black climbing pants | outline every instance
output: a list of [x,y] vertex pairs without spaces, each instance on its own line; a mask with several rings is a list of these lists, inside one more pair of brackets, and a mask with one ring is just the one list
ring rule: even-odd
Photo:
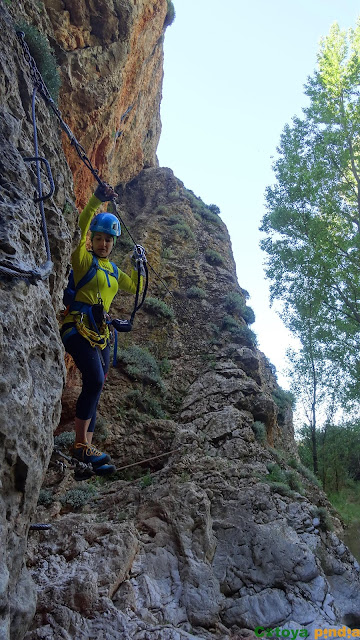
[[105,379],[109,368],[110,350],[109,345],[100,352],[104,363],[101,360],[99,348],[92,347],[88,341],[77,332],[66,340],[66,350],[73,358],[77,367],[82,375],[82,390],[77,401],[76,408],[76,417],[83,420],[91,419],[88,431],[92,432],[95,428],[96,416],[97,407]]

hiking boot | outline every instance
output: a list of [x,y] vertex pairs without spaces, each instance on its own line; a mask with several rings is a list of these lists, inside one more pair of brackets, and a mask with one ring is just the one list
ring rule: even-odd
[[96,467],[94,470],[96,475],[99,476],[104,476],[113,474],[117,471],[114,465],[104,464],[104,465]]
[[86,464],[91,464],[95,469],[99,466],[104,465],[110,461],[110,455],[103,453],[98,450],[93,446],[86,443],[76,443],[74,447],[72,452],[72,456],[77,460]]

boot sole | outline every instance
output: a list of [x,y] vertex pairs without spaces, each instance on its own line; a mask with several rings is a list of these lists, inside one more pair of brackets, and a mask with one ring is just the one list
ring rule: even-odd
[[96,475],[100,476],[104,476],[114,474],[116,471],[116,469],[114,465],[110,465],[106,464],[99,467],[98,467],[95,469],[94,470]]

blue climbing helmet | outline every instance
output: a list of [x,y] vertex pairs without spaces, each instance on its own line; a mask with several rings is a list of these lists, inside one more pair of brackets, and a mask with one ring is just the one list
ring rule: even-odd
[[108,234],[114,237],[114,247],[116,242],[116,238],[121,235],[121,228],[120,223],[116,216],[110,213],[103,212],[96,215],[92,220],[90,225],[91,237],[97,232],[100,232]]

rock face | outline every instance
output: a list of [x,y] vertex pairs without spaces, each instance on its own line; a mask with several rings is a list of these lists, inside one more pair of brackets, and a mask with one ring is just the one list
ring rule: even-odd
[[[85,0],[70,1],[56,0],[45,0],[44,4],[52,25],[63,78],[61,104],[63,116],[86,151],[88,156],[104,180],[112,184],[126,182],[147,166],[157,166],[156,151],[161,129],[159,116],[163,70],[163,28],[167,10],[166,0],[96,0],[92,2]],[[81,164],[75,151],[66,142],[66,151],[73,174],[80,205],[84,203],[94,182],[93,178],[85,166]]]
[[[2,376],[1,380],[0,459],[0,640],[47,639],[172,640],[251,637],[256,626],[312,629],[317,626],[360,626],[359,565],[339,538],[342,526],[332,513],[332,532],[325,512],[330,509],[324,495],[298,464],[288,399],[277,385],[270,362],[257,349],[245,293],[237,283],[229,236],[215,208],[206,206],[175,177],[170,169],[158,168],[155,153],[160,130],[159,111],[162,71],[162,39],[168,4],[165,0],[45,0],[44,4],[25,2],[0,6],[1,39],[1,180],[0,281]],[[75,483],[70,471],[49,464],[55,429],[67,447],[79,380],[73,368],[62,397],[65,369],[57,318],[71,251],[76,242],[72,169],[78,203],[84,203],[94,180],[76,159],[44,104],[37,100],[40,151],[50,160],[57,192],[45,205],[54,270],[50,279],[33,284],[23,278],[5,278],[1,266],[34,268],[45,261],[44,242],[34,201],[35,173],[24,157],[32,156],[31,81],[13,29],[13,19],[36,23],[55,49],[62,73],[61,111],[103,178],[118,184],[121,214],[132,235],[148,249],[150,281],[147,301],[138,313],[132,334],[121,334],[117,365],[111,371],[102,396],[96,433],[100,445],[110,452],[119,470],[112,480]],[[125,272],[130,266],[129,251],[132,244],[123,232],[113,258]],[[123,295],[113,304],[113,317],[129,317],[133,297]],[[29,533],[29,522],[51,522],[52,530]]]

